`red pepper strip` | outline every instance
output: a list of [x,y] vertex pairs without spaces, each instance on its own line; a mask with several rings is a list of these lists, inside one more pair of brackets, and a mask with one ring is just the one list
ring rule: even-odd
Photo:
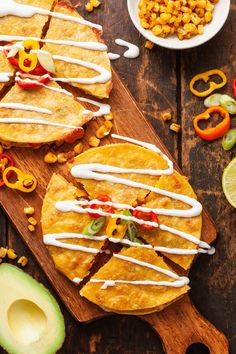
[[[13,167],[14,165],[14,161],[12,157],[10,155],[6,154],[0,154],[0,162],[3,159],[7,159],[8,161],[8,163],[6,167]],[[1,178],[0,180],[0,187],[4,186],[5,184],[3,180]],[[12,174],[11,170],[7,175],[7,178],[10,178]],[[0,167],[0,171],[2,175],[4,171],[4,170]]]
[[[27,75],[27,76],[22,72],[18,72],[18,77],[22,80],[16,80],[18,85],[24,89],[32,89],[37,88],[44,84],[47,84],[50,80],[50,73],[47,72],[47,74],[42,76],[33,76]],[[26,81],[23,80],[28,78],[28,79],[32,80],[28,82]],[[21,75],[21,74],[24,74],[23,78]],[[31,82],[32,81],[34,82]]]
[[84,135],[84,131],[83,127],[78,127],[78,129],[73,130],[69,133],[64,135],[61,140],[66,143],[71,144],[75,143],[78,139],[81,139]]
[[[223,107],[215,106],[207,109],[204,113],[200,114],[194,118],[193,125],[194,123],[194,128],[199,137],[203,138],[202,139],[211,141],[217,139],[221,137],[229,130],[230,126],[230,116],[227,110],[226,111]],[[222,122],[217,125],[217,126],[203,130],[198,126],[198,123],[203,120],[207,120],[211,118],[211,113],[219,113],[223,118]]]
[[233,93],[234,91],[234,95],[236,98],[236,78],[235,78],[232,83]]
[[[134,210],[133,213],[133,217],[146,221],[150,221],[158,223],[158,219],[157,215],[153,212],[145,212],[137,210]],[[142,226],[140,227],[147,229],[154,229],[155,227],[144,223],[140,225]]]
[[[92,204],[91,203],[90,208],[93,209],[101,210],[108,213],[112,213],[113,211],[113,207],[109,205],[104,205]],[[102,202],[106,202],[110,201],[110,202],[112,201],[110,197],[106,195],[102,195],[96,198],[96,199]],[[93,218],[99,218],[102,216],[100,215],[95,213],[89,212],[89,215]]]

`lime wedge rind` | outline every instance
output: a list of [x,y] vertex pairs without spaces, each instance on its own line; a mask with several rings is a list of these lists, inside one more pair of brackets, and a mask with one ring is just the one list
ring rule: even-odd
[[228,165],[224,170],[222,178],[222,185],[225,196],[229,203],[235,208],[236,208],[236,156]]

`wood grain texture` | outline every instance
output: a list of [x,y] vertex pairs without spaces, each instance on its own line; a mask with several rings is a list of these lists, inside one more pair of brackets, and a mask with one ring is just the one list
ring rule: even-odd
[[[212,179],[208,177],[204,180],[199,180],[201,168],[205,166],[210,166],[217,172],[215,176],[221,172],[223,163],[218,156],[217,161],[218,170],[211,162],[215,156],[216,143],[210,155],[199,155],[192,142],[193,131],[189,121],[192,114],[203,108],[192,96],[189,104],[189,97],[184,99],[184,89],[187,93],[186,81],[190,79],[193,73],[203,71],[211,67],[222,65],[221,59],[226,65],[235,58],[235,49],[230,40],[235,20],[235,13],[231,14],[231,18],[220,35],[220,47],[217,38],[204,46],[193,51],[188,51],[181,54],[156,47],[150,52],[143,48],[144,41],[133,28],[128,16],[124,0],[118,1],[105,1],[103,7],[87,17],[93,20],[97,20],[104,24],[104,35],[114,52],[123,51],[114,45],[114,38],[120,37],[142,45],[141,57],[134,61],[129,61],[123,58],[113,64],[116,68],[152,124],[180,165],[183,159],[183,167],[186,174],[192,177],[192,183],[199,192],[202,199],[214,218],[218,218],[221,231],[217,253],[213,258],[200,257],[195,264],[191,273],[192,286],[193,290],[191,295],[203,314],[227,334],[231,340],[231,346],[232,352],[236,351],[235,340],[235,305],[232,297],[235,292],[233,279],[226,275],[229,269],[233,270],[235,255],[235,245],[233,240],[235,225],[232,220],[235,220],[235,212],[228,206],[223,197],[220,187],[220,177]],[[61,353],[163,353],[160,342],[148,326],[138,319],[126,316],[116,316],[103,319],[85,326],[79,324],[69,315],[65,307],[61,304],[66,320],[68,335]],[[185,127],[182,137],[183,141],[170,131],[160,118],[160,111],[170,108],[174,112],[175,118],[178,122],[182,121]],[[26,270],[51,289],[50,285],[30,254],[30,265]],[[8,239],[20,255],[27,252],[18,235],[9,227]],[[1,218],[1,240],[7,235]],[[188,152],[184,150],[189,146],[192,150],[191,161],[188,161]],[[220,58],[218,58],[219,52],[218,47],[222,48]],[[225,160],[230,158],[228,154],[224,154]],[[223,223],[219,215],[224,215]],[[184,149],[180,149],[182,141]],[[176,86],[182,82],[182,91],[180,85]],[[181,115],[184,107],[185,113]],[[194,111],[191,104],[195,105]],[[182,96],[182,104],[179,103]],[[193,60],[194,66],[190,65]],[[236,5],[233,1],[232,7]],[[201,48],[205,50],[204,55]]]

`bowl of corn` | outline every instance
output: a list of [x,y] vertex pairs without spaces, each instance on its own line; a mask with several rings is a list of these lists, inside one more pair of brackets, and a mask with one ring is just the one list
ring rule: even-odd
[[218,33],[223,26],[228,16],[230,9],[230,0],[127,0],[128,10],[132,21],[134,25],[143,36],[150,41],[160,46],[171,49],[186,49],[198,46],[208,41]]

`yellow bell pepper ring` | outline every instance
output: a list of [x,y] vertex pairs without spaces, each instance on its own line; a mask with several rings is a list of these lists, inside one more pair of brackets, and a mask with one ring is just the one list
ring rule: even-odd
[[36,54],[35,53],[31,53],[30,50],[39,50],[40,48],[40,46],[38,42],[34,40],[26,40],[23,42],[24,50],[22,49],[19,50],[19,57],[18,62],[19,68],[23,71],[27,73],[30,72],[35,69],[38,63],[38,59]]
[[[114,218],[110,217],[106,228],[106,235],[109,237],[123,239],[126,233],[128,226],[128,224],[126,223],[119,222],[119,216],[118,218]],[[122,214],[122,212],[117,212],[114,214]]]
[[[219,89],[223,87],[227,82],[227,78],[223,71],[217,69],[213,69],[213,70],[208,71],[198,74],[192,78],[192,79],[190,83],[190,89],[193,94],[199,97],[205,97],[207,96],[217,89]],[[207,90],[203,91],[199,91],[194,88],[195,82],[202,80],[206,83],[209,83],[209,87]],[[212,76],[213,76],[215,75],[219,76],[222,80],[219,84],[213,81],[209,81]]]
[[[5,169],[2,177],[4,182],[7,187],[21,191],[25,193],[29,193],[35,190],[36,186],[37,186],[37,182],[36,178],[32,175],[26,173],[15,167],[12,167],[12,166]],[[8,179],[9,175],[9,171],[11,173],[15,173],[17,180],[13,183],[11,183]]]

